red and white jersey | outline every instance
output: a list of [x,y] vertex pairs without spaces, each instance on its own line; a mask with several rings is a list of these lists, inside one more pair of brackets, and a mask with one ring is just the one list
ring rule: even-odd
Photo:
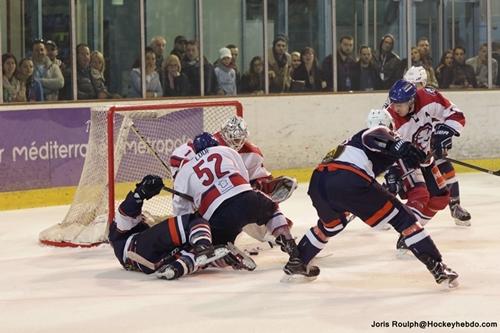
[[[264,166],[264,157],[259,147],[247,141],[246,141],[242,148],[238,151],[248,172],[250,181],[271,176],[271,174]],[[175,178],[177,172],[180,166],[192,159],[195,155],[192,145],[192,142],[188,142],[175,149],[172,153],[169,161],[173,177]],[[227,145],[221,136],[219,132],[214,134],[214,136],[221,146],[227,146]]]
[[[271,174],[264,166],[264,158],[260,148],[247,140],[242,147],[238,152],[240,155],[245,165],[248,172],[250,181],[271,176]],[[214,136],[221,145],[228,146],[224,140],[219,132],[214,134]]]
[[414,105],[414,111],[409,115],[402,117],[396,113],[392,104],[387,108],[394,120],[396,130],[403,140],[412,142],[425,152],[430,153],[431,136],[434,131],[434,126],[440,123],[444,123],[460,133],[465,124],[465,118],[463,113],[452,103],[438,91],[431,88],[417,89]]
[[248,173],[244,164],[239,154],[234,150],[228,147],[222,146],[215,146],[204,150],[195,155],[191,160],[181,166],[176,176],[174,183],[174,189],[193,197],[193,203],[174,194],[173,205],[174,215],[180,215],[197,209],[204,219],[209,220],[212,215],[219,206],[226,200],[242,192],[252,190],[249,182]]

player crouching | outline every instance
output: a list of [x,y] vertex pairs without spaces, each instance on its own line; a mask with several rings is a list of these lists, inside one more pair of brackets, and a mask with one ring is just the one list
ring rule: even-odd
[[215,246],[212,245],[211,231],[207,221],[202,218],[197,214],[187,214],[179,216],[171,217],[151,227],[145,223],[142,213],[143,201],[150,199],[159,193],[164,186],[162,179],[157,176],[147,175],[141,182],[136,185],[136,189],[128,194],[126,198],[120,205],[115,219],[111,225],[108,238],[118,260],[126,270],[138,271],[148,274],[155,273],[158,278],[170,280],[176,279],[184,275],[191,274],[217,261],[219,266],[231,266],[235,269],[254,270],[256,266],[252,259],[231,244]]

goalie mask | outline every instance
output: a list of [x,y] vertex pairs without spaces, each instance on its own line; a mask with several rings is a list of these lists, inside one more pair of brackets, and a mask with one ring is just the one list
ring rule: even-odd
[[382,125],[388,127],[389,129],[393,129],[394,127],[393,119],[388,111],[384,109],[371,109],[368,114],[367,121],[367,127],[370,128]]
[[244,119],[235,115],[228,119],[221,129],[220,133],[223,139],[227,145],[237,151],[241,149],[245,142],[249,134],[246,123]]

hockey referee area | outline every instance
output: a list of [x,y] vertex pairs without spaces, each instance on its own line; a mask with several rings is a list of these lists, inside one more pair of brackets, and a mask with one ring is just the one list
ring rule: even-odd
[[[452,291],[437,285],[425,267],[412,257],[397,260],[394,248],[397,236],[394,231],[372,231],[359,220],[355,220],[340,234],[332,239],[316,261],[322,271],[317,281],[299,284],[281,283],[282,267],[286,261],[285,255],[277,249],[264,249],[254,258],[258,266],[254,272],[210,269],[176,281],[158,280],[153,276],[124,271],[115,258],[109,244],[92,249],[50,248],[39,245],[38,234],[41,230],[62,220],[69,206],[62,206],[0,212],[0,238],[2,246],[0,253],[0,332],[306,332],[393,332],[421,330],[407,326],[424,321],[430,323],[425,332],[500,332],[500,272],[498,268],[500,249],[500,206],[499,177],[476,173],[459,174],[463,206],[472,213],[472,227],[456,227],[447,210],[440,213],[426,226],[442,253],[445,262],[460,274],[460,287]],[[291,199],[282,204],[282,211],[295,222],[294,235],[300,238],[316,220],[315,212],[306,193],[308,183],[301,183]],[[258,245],[246,235],[237,241],[242,248]],[[471,325],[471,324],[497,327],[437,328],[444,325]]]

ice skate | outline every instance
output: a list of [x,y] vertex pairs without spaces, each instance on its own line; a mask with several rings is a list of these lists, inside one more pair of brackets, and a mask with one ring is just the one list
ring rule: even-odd
[[459,275],[454,271],[450,268],[446,266],[443,262],[435,262],[433,268],[429,268],[429,270],[434,277],[436,282],[439,284],[441,284],[446,281],[448,282],[448,288],[456,288],[459,284],[458,279]]
[[170,280],[174,280],[180,277],[181,273],[172,265],[169,264],[162,267],[157,271],[155,273],[156,277],[160,279]]
[[281,280],[281,282],[303,282],[312,281],[316,279],[320,272],[319,267],[312,265],[305,265],[300,258],[291,258],[284,267],[285,276]]
[[223,259],[229,264],[236,270],[245,270],[252,271],[256,269],[256,264],[252,258],[239,249],[232,243],[228,243],[225,247],[230,251]]
[[410,251],[405,242],[405,239],[403,235],[400,235],[397,241],[396,245],[396,249],[397,253],[396,254],[397,258],[404,259],[402,258],[407,258],[407,256],[410,252]]
[[451,215],[454,219],[455,220],[455,224],[459,226],[471,226],[471,217],[470,213],[466,210],[458,203],[455,204],[450,206],[450,209]]
[[219,246],[221,247],[215,247],[212,254],[210,251],[205,254],[201,254],[196,256],[195,263],[196,266],[203,266],[222,258],[228,254],[230,253],[230,249],[227,248],[223,246]]

